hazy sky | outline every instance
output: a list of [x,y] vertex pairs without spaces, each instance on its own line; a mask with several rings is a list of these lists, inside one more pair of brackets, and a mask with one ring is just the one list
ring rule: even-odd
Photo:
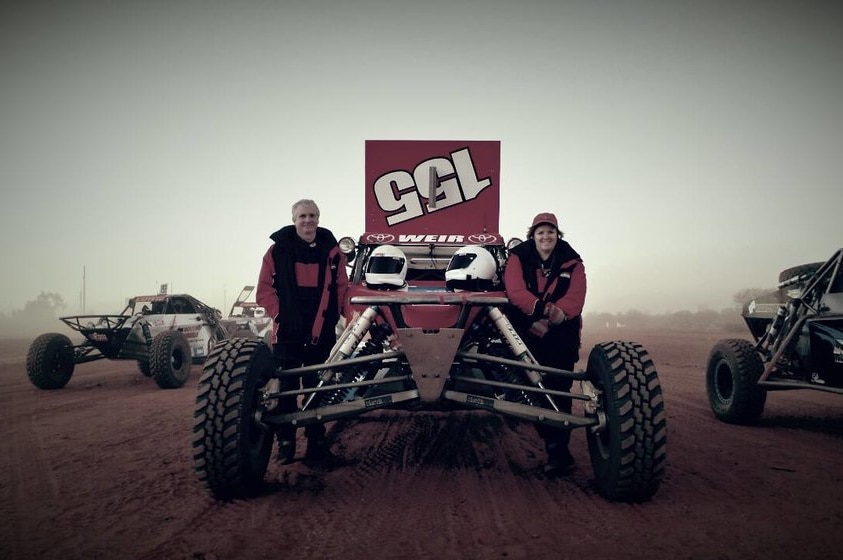
[[641,310],[656,312],[728,307],[739,289],[773,287],[782,268],[826,259],[843,244],[843,7],[839,1],[480,1],[246,1],[0,2],[0,314],[18,309],[44,291],[62,294],[69,314],[80,312],[84,266],[88,311],[118,312],[128,296],[156,292],[162,282],[223,309],[243,284],[255,283],[270,232],[290,222],[290,204],[301,197],[315,198],[322,210],[322,223],[339,237],[363,231],[364,143],[366,139],[501,140],[501,234],[522,237],[534,213],[555,211],[568,240],[584,257],[590,286],[585,312]]

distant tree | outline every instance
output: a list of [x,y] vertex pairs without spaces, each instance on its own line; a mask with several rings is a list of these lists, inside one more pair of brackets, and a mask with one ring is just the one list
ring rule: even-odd
[[731,308],[728,308],[721,311],[718,321],[718,327],[722,330],[733,332],[744,332],[746,329],[746,324],[741,315],[740,310],[736,310]]
[[615,326],[616,320],[614,315],[606,312],[602,312],[597,314],[589,315],[587,319],[588,323],[597,326],[604,327],[608,327]]
[[682,311],[675,312],[666,317],[667,321],[667,326],[674,328],[687,329],[694,326],[694,314],[688,310],[680,310]]
[[617,320],[622,325],[638,328],[647,327],[651,326],[652,322],[652,317],[651,315],[636,309],[631,309],[624,313],[619,314]]
[[27,316],[32,317],[46,317],[55,318],[58,312],[65,308],[66,306],[60,294],[41,292],[34,301],[27,302],[22,310],[13,311],[13,317]]
[[56,320],[60,313],[66,306],[60,294],[41,292],[36,299],[26,303],[22,309],[14,310],[8,315],[0,315],[0,335],[7,337],[26,337],[39,334],[46,330],[57,330]]
[[586,329],[596,328],[619,327],[654,329],[685,330],[718,331],[743,332],[745,326],[739,310],[727,307],[719,311],[708,309],[701,309],[694,312],[685,310],[655,314],[634,309],[623,313],[613,314],[604,312],[593,314],[588,314],[585,318]]
[[759,288],[746,288],[734,293],[733,300],[736,305],[735,309],[740,310],[744,304],[764,294],[774,291],[773,289],[769,288],[765,289]]
[[720,313],[710,309],[703,309],[695,312],[694,319],[695,327],[701,329],[705,330],[717,327],[720,317]]

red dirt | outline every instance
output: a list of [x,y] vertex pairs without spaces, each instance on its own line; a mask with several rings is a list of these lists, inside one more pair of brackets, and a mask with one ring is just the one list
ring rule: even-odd
[[104,361],[79,365],[66,389],[39,391],[26,378],[24,363],[29,341],[0,340],[0,492],[0,558],[208,559],[257,558],[382,559],[397,558],[483,559],[558,558],[839,558],[843,543],[843,396],[807,391],[770,393],[760,427],[731,426],[715,421],[708,407],[703,384],[706,355],[716,340],[734,334],[598,330],[586,334],[585,354],[599,339],[641,341],[656,363],[665,397],[668,422],[668,466],[660,491],[646,504],[609,503],[593,490],[584,432],[574,431],[571,448],[580,468],[567,479],[545,479],[540,471],[544,453],[531,425],[482,412],[379,412],[328,428],[334,450],[346,464],[322,475],[297,464],[289,467],[270,465],[268,493],[247,501],[220,504],[207,496],[194,478],[191,450],[193,403],[201,366],[194,366],[190,382],[180,390],[162,390],[139,373],[134,362]]

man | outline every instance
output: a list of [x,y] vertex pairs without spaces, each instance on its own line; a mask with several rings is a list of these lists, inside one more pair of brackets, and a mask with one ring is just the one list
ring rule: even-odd
[[[586,294],[586,279],[584,266],[579,254],[564,240],[555,215],[551,213],[539,213],[533,220],[527,234],[528,241],[517,246],[510,251],[505,270],[504,283],[511,304],[507,313],[511,322],[539,364],[571,372],[579,357],[582,321],[581,316]],[[544,470],[549,475],[566,475],[574,469],[574,460],[568,449],[570,431],[536,423],[538,434],[543,438],[548,456],[548,462]],[[566,392],[570,391],[572,379],[549,375],[544,378],[545,388]],[[560,410],[571,413],[571,398],[556,398]]]
[[[276,361],[284,370],[325,362],[336,340],[335,327],[342,312],[348,283],[345,257],[339,250],[336,239],[331,231],[318,226],[320,213],[314,200],[302,199],[292,205],[292,225],[283,227],[270,236],[273,242],[263,257],[256,293],[256,300],[274,320],[272,340]],[[305,431],[307,446],[304,461],[310,466],[329,466],[333,457],[328,448],[323,423],[307,424]],[[292,425],[283,425],[278,432],[278,460],[283,464],[289,464],[294,460],[296,452],[296,428]],[[297,397],[281,398],[279,405],[282,412],[298,410]],[[281,391],[297,390],[300,379],[286,377],[281,379]],[[317,381],[315,373],[301,376],[301,383],[305,388],[314,387]]]

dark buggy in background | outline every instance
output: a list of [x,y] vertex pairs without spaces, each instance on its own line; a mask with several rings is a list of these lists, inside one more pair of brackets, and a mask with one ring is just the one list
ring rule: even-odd
[[742,314],[755,342],[742,339],[725,339],[718,341],[711,351],[706,371],[706,388],[712,411],[717,418],[727,423],[750,424],[757,422],[763,411],[769,391],[808,389],[843,394],[843,264],[843,248],[824,263],[814,263],[792,267],[780,272],[778,289],[744,304]]
[[[271,348],[261,341],[235,338],[215,348],[204,367],[196,398],[193,448],[196,472],[203,486],[217,499],[234,499],[255,494],[262,486],[273,444],[273,431],[282,424],[304,425],[358,416],[377,409],[476,409],[568,429],[585,429],[598,492],[611,500],[638,502],[649,499],[659,488],[665,464],[666,422],[662,392],[654,363],[641,344],[617,341],[598,344],[590,351],[586,371],[560,371],[537,363],[502,311],[508,302],[500,283],[490,292],[447,290],[444,275],[452,255],[462,245],[443,243],[399,243],[409,263],[407,291],[377,291],[366,289],[363,280],[368,257],[378,244],[344,238],[340,243],[351,264],[349,299],[355,310],[326,363],[287,371],[275,367]],[[301,410],[285,414],[278,411],[279,377],[318,371],[320,380],[318,388],[282,393],[301,395]],[[543,378],[550,375],[566,376],[580,382],[581,391],[566,393],[544,389]],[[506,258],[506,248],[501,242],[484,245],[501,268]],[[560,411],[561,398],[581,403],[570,415]]]

